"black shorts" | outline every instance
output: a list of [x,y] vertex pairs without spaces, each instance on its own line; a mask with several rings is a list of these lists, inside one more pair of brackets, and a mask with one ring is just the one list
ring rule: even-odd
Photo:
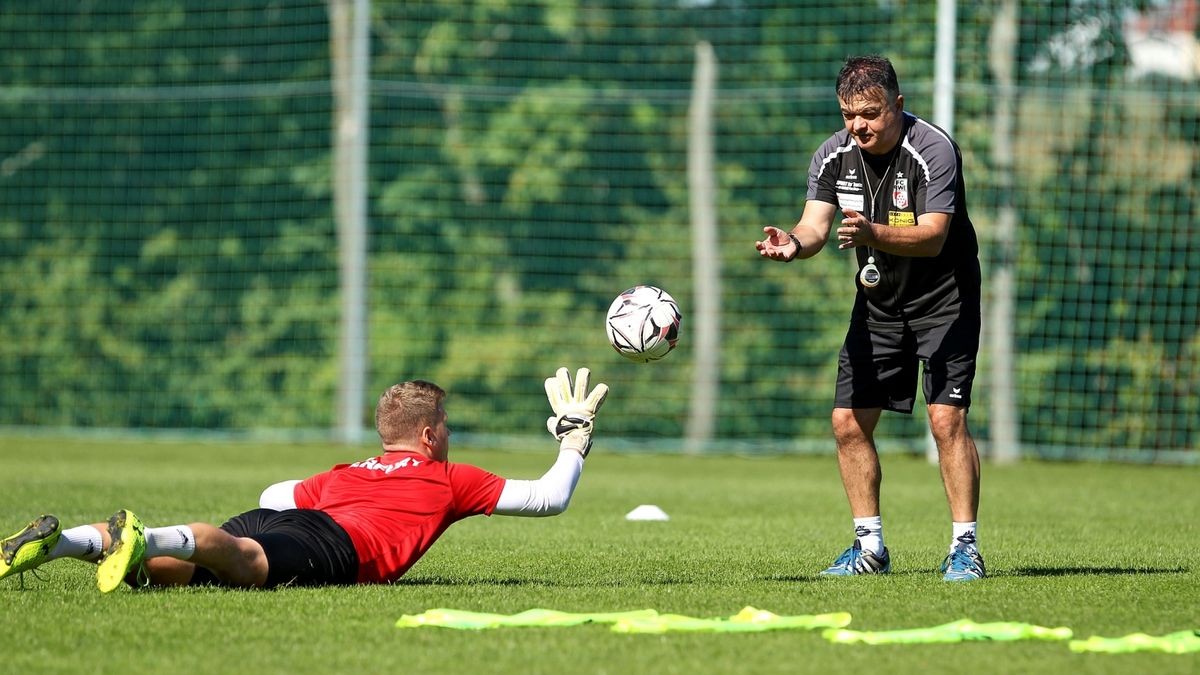
[[[219,528],[234,536],[250,538],[258,542],[264,550],[269,566],[265,589],[280,586],[352,585],[357,579],[358,558],[352,542],[347,532],[323,511],[300,509],[277,511],[269,509],[254,509],[230,519]],[[196,567],[190,585],[222,585],[220,581],[207,569]]]
[[834,405],[838,408],[880,408],[910,415],[914,406],[918,364],[923,364],[923,392],[927,404],[943,404],[969,408],[979,346],[980,323],[977,318],[961,317],[949,323],[924,329],[905,328],[896,332],[871,330],[861,321],[852,322],[839,357],[839,366]]

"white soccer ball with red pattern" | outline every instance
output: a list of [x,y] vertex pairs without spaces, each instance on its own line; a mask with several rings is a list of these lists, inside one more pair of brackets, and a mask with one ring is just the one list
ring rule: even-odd
[[606,331],[610,343],[619,354],[635,362],[644,363],[662,359],[677,346],[682,318],[678,304],[670,294],[658,287],[647,285],[639,285],[622,292],[611,304],[606,317]]

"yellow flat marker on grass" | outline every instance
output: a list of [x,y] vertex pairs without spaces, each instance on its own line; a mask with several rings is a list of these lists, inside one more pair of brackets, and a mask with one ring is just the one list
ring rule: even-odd
[[894,644],[944,643],[968,641],[1060,640],[1069,640],[1074,633],[1067,627],[1049,628],[1025,623],[1007,622],[977,623],[968,619],[956,621],[931,627],[884,631],[858,631],[843,629],[831,629],[823,632],[823,637],[832,642],[844,644],[864,644],[871,645]]

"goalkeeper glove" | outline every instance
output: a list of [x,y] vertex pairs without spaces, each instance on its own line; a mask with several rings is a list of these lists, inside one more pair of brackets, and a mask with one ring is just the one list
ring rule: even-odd
[[590,370],[586,368],[578,369],[573,386],[568,369],[561,367],[553,378],[548,378],[545,382],[547,397],[555,414],[547,419],[547,430],[561,442],[560,449],[571,449],[586,457],[590,447],[595,415],[606,399],[608,392],[608,385],[600,383],[588,393]]
[[566,433],[560,440],[560,451],[569,450],[576,452],[582,457],[586,459],[591,448],[592,443],[590,431],[580,428],[576,428]]

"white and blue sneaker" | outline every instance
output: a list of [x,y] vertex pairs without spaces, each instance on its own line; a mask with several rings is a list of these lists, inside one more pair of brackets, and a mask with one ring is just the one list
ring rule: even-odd
[[869,551],[863,551],[860,542],[856,540],[853,545],[844,552],[828,567],[820,575],[833,576],[850,576],[866,574],[885,574],[890,572],[890,557],[888,549],[885,547],[879,556]]
[[941,564],[940,571],[944,572],[943,581],[969,581],[984,578],[986,574],[984,562],[981,555],[974,546],[964,543],[960,543],[954,547]]

